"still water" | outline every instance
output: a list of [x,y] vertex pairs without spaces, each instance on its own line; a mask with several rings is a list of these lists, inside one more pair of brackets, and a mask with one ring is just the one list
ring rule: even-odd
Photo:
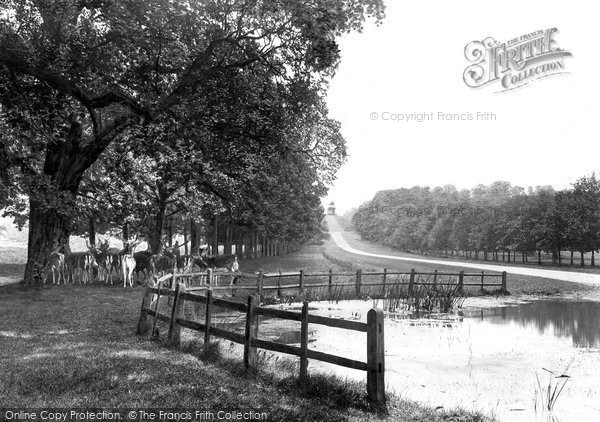
[[[427,319],[390,315],[385,322],[386,382],[388,388],[405,397],[421,401],[436,407],[452,408],[457,406],[494,415],[501,421],[600,421],[600,302],[549,300],[515,306],[480,310],[464,310],[452,315],[441,315]],[[311,325],[313,341],[309,344],[309,348],[360,360],[366,360],[366,335],[323,326]],[[312,312],[335,317],[353,318],[366,321],[366,314],[372,303],[354,301],[337,304],[318,304]],[[550,415],[540,409],[545,401],[540,394],[565,379],[555,377],[566,373],[569,378]],[[330,372],[361,380],[365,380],[365,373],[310,360],[309,369]]]

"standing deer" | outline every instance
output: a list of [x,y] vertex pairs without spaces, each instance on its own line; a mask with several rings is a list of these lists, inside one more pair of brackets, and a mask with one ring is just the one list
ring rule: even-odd
[[114,247],[110,247],[107,252],[108,256],[109,266],[109,275],[112,285],[113,281],[112,275],[113,271],[119,279],[122,269],[122,259],[125,253],[124,249],[122,250]]
[[[199,267],[201,271],[206,271],[206,269],[210,269],[214,271],[229,272],[239,272],[239,264],[237,256],[235,254],[221,255],[207,255],[208,247],[199,247],[199,256],[194,256],[190,263],[189,271],[193,272],[194,267]],[[231,278],[230,286],[234,285],[237,279],[236,275]],[[218,280],[219,276],[218,275],[215,281],[218,285]]]
[[65,266],[68,273],[68,279],[73,285],[76,277],[79,282],[84,284],[91,281],[92,277],[90,275],[93,268],[97,268],[98,265],[93,254],[89,252],[71,252],[65,243],[65,253],[64,257],[65,261]]
[[47,261],[44,272],[44,281],[46,284],[51,273],[52,275],[52,284],[60,284],[61,277],[64,283],[66,283],[65,270],[65,255],[59,252],[63,245],[59,245],[50,254]]
[[205,250],[201,256],[203,261],[207,264],[207,266],[215,271],[222,271],[235,272],[239,271],[239,264],[238,260],[237,255],[233,254],[225,255],[207,255]]
[[[176,267],[178,272],[185,272],[189,265],[191,257],[190,255],[181,255],[180,248],[189,242],[189,240],[184,243],[180,245],[177,240],[174,245],[170,247],[163,243],[163,252],[160,256],[169,259],[162,259],[158,260],[161,264],[161,269],[169,270],[169,271]],[[168,264],[168,268],[164,268],[167,266]]]
[[86,240],[86,245],[91,254],[93,255],[98,267],[98,277],[100,280],[104,280],[105,284],[109,283],[111,272],[111,258],[109,255],[109,245],[108,240],[106,240],[98,245],[92,245]]
[[146,250],[143,251],[135,252],[133,256],[136,262],[135,272],[139,283],[140,273],[144,272],[148,278],[155,270],[152,251]]
[[127,282],[129,281],[130,286],[133,287],[133,273],[136,268],[136,260],[134,256],[135,248],[141,241],[136,237],[133,242],[125,239],[123,240],[124,246],[124,253],[122,256],[122,270],[124,282],[124,288],[127,287]]

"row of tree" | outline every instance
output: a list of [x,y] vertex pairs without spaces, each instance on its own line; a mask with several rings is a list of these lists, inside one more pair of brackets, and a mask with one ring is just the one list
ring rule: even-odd
[[593,175],[580,178],[570,189],[558,191],[549,186],[525,189],[514,186],[507,182],[496,182],[488,186],[480,185],[470,190],[457,190],[453,185],[432,188],[426,187],[381,191],[370,201],[361,205],[352,218],[353,226],[363,238],[378,242],[408,251],[454,253],[460,251],[468,254],[473,252],[477,258],[482,251],[485,260],[491,253],[491,258],[497,260],[499,253],[512,252],[521,252],[524,261],[530,252],[537,252],[538,263],[542,252],[552,253],[554,260],[561,264],[561,251],[579,252],[581,265],[584,266],[584,253],[591,252],[593,266],[595,253],[600,247],[600,180]]
[[294,0],[215,0],[199,1],[177,0],[5,0],[0,6],[0,206],[20,224],[29,224],[28,259],[24,283],[36,283],[34,268],[44,264],[51,250],[67,241],[69,234],[121,231],[125,237],[135,232],[145,234],[153,251],[160,252],[165,228],[172,233],[189,229],[192,240],[203,227],[212,227],[212,235],[218,242],[220,225],[226,237],[255,234],[276,239],[301,241],[318,231],[322,214],[320,200],[347,154],[338,123],[328,117],[324,99],[328,81],[340,61],[336,38],[346,32],[360,30],[367,18],[379,22],[385,13],[382,0],[317,0],[305,3]]

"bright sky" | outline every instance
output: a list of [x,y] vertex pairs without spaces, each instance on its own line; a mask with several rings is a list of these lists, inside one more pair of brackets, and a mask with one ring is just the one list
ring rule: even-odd
[[[372,198],[376,191],[418,185],[436,185],[453,184],[462,189],[503,179],[520,186],[552,185],[558,188],[567,187],[579,177],[600,170],[600,150],[598,132],[600,81],[600,59],[594,35],[600,8],[595,2],[567,2],[545,0],[488,2],[472,1],[451,2],[442,0],[412,1],[387,0],[387,16],[380,27],[369,25],[362,34],[352,34],[341,41],[342,63],[331,85],[328,98],[331,116],[341,122],[349,153],[348,161],[341,170],[326,202],[335,201],[339,214]],[[464,47],[471,41],[492,37],[502,42],[539,30],[557,27],[556,46],[572,53],[573,57],[564,59],[568,74],[544,78],[518,90],[499,93],[500,84],[477,89],[468,88],[463,81],[463,71],[469,64],[464,56]],[[448,121],[402,122],[381,120],[384,113],[410,113],[414,112],[470,113],[491,112],[497,116],[495,121]],[[380,115],[375,121],[370,116],[374,111]]]

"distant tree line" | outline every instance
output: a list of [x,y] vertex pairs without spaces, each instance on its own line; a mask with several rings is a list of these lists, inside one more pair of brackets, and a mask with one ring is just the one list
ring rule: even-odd
[[552,262],[562,265],[561,251],[569,251],[572,266],[575,252],[579,254],[579,264],[585,266],[584,255],[591,252],[591,265],[595,266],[595,253],[600,247],[600,180],[593,174],[581,178],[568,189],[556,191],[550,186],[524,189],[499,180],[488,186],[480,185],[470,190],[458,190],[452,185],[441,187],[418,187],[381,191],[370,201],[361,205],[352,218],[353,226],[363,238],[407,251],[417,251],[423,254],[435,253],[447,256],[461,256],[467,258],[504,261],[506,256],[509,262],[517,259],[517,251],[522,262],[528,262],[531,254],[536,253],[538,263],[542,264],[542,253],[552,254]]

